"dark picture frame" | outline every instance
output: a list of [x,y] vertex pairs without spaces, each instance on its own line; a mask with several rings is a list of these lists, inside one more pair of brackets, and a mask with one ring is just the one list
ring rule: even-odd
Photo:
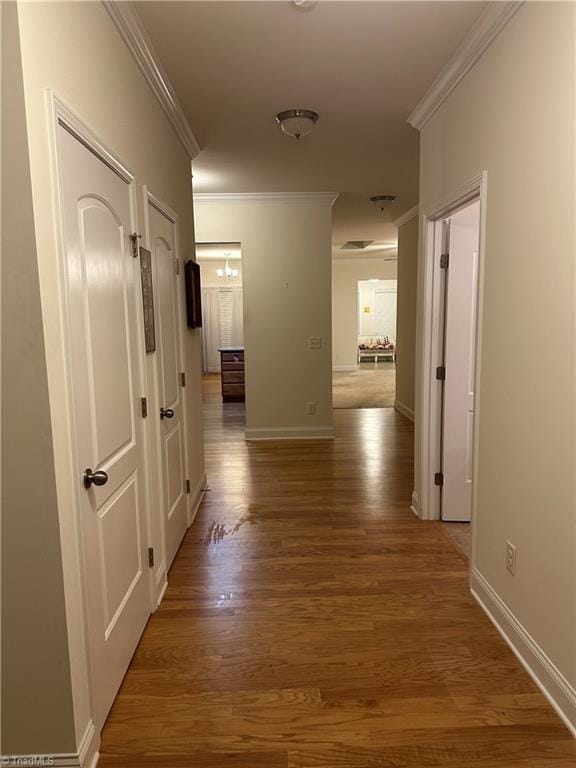
[[185,289],[186,303],[187,325],[191,328],[197,328],[202,327],[202,312],[201,289],[200,266],[192,260],[188,260],[185,265]]
[[154,352],[156,350],[155,327],[154,302],[153,289],[152,260],[150,251],[142,247],[139,248],[142,293],[145,346],[146,353]]

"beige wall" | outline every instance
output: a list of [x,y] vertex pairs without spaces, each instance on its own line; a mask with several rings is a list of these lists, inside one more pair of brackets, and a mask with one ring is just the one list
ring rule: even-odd
[[[319,202],[204,202],[195,204],[197,241],[220,241],[241,242],[243,271],[244,331],[246,354],[246,424],[248,436],[268,436],[268,431],[302,430],[304,435],[311,430],[330,430],[332,426],[330,329],[331,203],[323,200]],[[322,349],[308,349],[308,339],[312,336],[322,337]],[[316,415],[307,415],[307,402],[317,403]]]
[[[53,428],[53,446],[65,592],[76,742],[82,737],[90,719],[82,613],[79,553],[74,502],[75,480],[74,459],[71,455],[65,361],[59,298],[59,256],[51,159],[50,124],[47,115],[47,92],[49,88],[130,168],[136,179],[139,230],[144,234],[144,185],[179,214],[182,258],[186,259],[195,251],[191,207],[190,160],[102,3],[18,3],[37,254],[46,354],[48,394]],[[185,329],[190,469],[192,489],[201,484],[204,470],[199,380],[201,355],[199,332]],[[68,726],[68,712],[64,709],[52,713],[62,722],[54,727],[45,751],[70,751],[60,736]],[[150,465],[150,509],[157,515],[161,509],[157,467]],[[157,412],[156,392],[153,385],[154,358],[147,356],[149,412]],[[40,563],[30,560],[28,577],[35,583],[42,579]],[[29,721],[25,721],[16,741],[28,752]],[[53,547],[44,557],[57,560],[60,553]]]
[[[481,372],[477,403],[478,453],[476,543],[473,565],[573,689],[576,685],[576,663],[575,326],[575,88],[575,6],[571,3],[525,3],[473,68],[422,130],[420,204],[424,212],[482,170],[487,170],[484,294],[481,305]],[[510,577],[505,568],[506,540],[517,546],[517,574]],[[570,715],[576,721],[573,705]]]
[[416,215],[398,229],[398,282],[397,305],[397,344],[396,367],[396,401],[410,411],[414,413],[415,392],[416,320],[419,217]]
[[2,18],[2,149],[1,156],[2,178],[1,340],[2,358],[1,402],[2,480],[2,611],[1,708],[2,754],[20,753],[25,744],[26,753],[47,752],[58,743],[62,751],[75,751],[75,744],[62,569],[50,415],[35,239],[16,4],[4,2],[0,7]]
[[226,259],[209,259],[205,260],[199,259],[201,274],[201,283],[202,287],[225,287],[242,286],[242,260],[229,260],[229,266],[234,269],[238,270],[238,277],[233,279],[223,278],[219,278],[215,271],[220,268],[224,269],[226,264]]
[[332,329],[333,365],[334,369],[354,367],[357,365],[357,346],[358,310],[357,305],[358,281],[374,278],[383,279],[397,279],[397,268],[396,261],[370,260],[360,258],[357,263],[347,260],[334,260],[332,270]]

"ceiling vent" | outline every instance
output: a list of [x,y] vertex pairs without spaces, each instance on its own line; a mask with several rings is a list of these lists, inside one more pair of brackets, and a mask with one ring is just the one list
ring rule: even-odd
[[362,250],[366,248],[374,242],[374,240],[358,240],[354,241],[347,241],[343,246],[342,244],[341,249],[346,250]]

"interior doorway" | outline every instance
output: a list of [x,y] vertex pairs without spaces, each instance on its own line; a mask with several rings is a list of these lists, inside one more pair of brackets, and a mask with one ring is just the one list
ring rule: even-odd
[[197,243],[196,253],[201,272],[202,298],[202,366],[204,391],[214,395],[218,392],[222,402],[240,404],[242,411],[245,400],[244,327],[242,254],[240,243],[223,243]]
[[357,281],[356,334],[356,365],[352,371],[335,372],[333,382],[334,408],[378,408],[394,406],[396,385],[396,326],[397,304],[397,279],[370,278]]
[[484,177],[480,176],[424,219],[423,298],[421,319],[423,344],[421,362],[420,432],[418,440],[422,472],[418,512],[422,518],[439,519],[446,523],[445,529],[465,555],[470,556],[472,536],[470,522],[474,520],[474,487],[476,444],[475,425],[478,407],[479,347],[477,330],[482,278],[482,215],[485,208],[485,190]]

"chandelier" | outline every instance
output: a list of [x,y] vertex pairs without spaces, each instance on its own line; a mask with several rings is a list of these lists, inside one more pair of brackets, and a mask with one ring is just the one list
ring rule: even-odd
[[232,280],[238,277],[239,273],[238,270],[229,266],[229,258],[230,254],[225,254],[226,258],[226,263],[224,268],[218,268],[216,271],[218,278],[222,279],[225,278]]

